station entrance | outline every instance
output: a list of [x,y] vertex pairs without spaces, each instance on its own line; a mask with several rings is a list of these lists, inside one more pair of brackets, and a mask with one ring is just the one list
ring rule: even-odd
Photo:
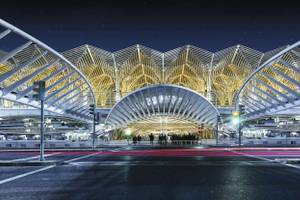
[[168,135],[198,135],[199,137],[207,139],[214,138],[214,130],[216,127],[219,113],[216,107],[202,95],[190,89],[175,85],[161,84],[142,88],[137,90],[122,98],[111,110],[107,118],[106,123],[113,132],[113,137],[117,139],[122,136],[126,137],[126,132],[135,135],[139,135],[144,137],[150,134],[157,135],[163,134]]

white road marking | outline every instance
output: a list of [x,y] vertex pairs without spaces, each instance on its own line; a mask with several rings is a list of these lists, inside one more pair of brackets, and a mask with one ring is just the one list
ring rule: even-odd
[[300,160],[298,156],[297,158],[299,159],[295,159],[288,157],[290,158],[275,158],[276,161],[283,162],[291,161],[295,161],[299,162]]
[[[300,166],[295,165],[291,164],[286,164],[286,163],[283,165],[290,167],[298,169],[300,169]],[[282,162],[282,164],[283,164],[283,163]]]
[[123,149],[128,150],[129,148],[127,146],[125,147],[121,147],[111,150],[108,151],[113,152],[119,152],[121,150],[125,150]]
[[0,185],[6,183],[13,181],[17,179],[19,179],[30,175],[35,174],[39,172],[41,172],[52,168],[56,166],[54,165],[50,165],[52,166],[49,166],[36,170],[22,174],[16,176],[1,180],[0,183]]
[[252,155],[239,152],[233,151],[231,151],[237,154],[249,157],[258,159],[270,162],[275,162],[282,165],[289,167],[296,168],[296,169],[300,169],[300,166],[295,165],[291,164],[284,163],[279,160],[274,159],[274,160],[263,157]]
[[[52,168],[56,167],[56,165],[53,165],[49,166],[32,171],[22,174],[8,178],[1,180],[0,181],[0,185],[22,178],[27,176],[35,174],[40,172],[45,171]],[[99,153],[93,153],[91,154],[90,154],[83,156],[75,158],[65,161],[67,163],[68,163],[82,159],[90,157]]]
[[[37,156],[30,157],[17,159],[11,160],[7,160],[9,161],[16,162],[21,161],[25,161],[35,159],[41,157],[39,155]],[[60,152],[56,152],[58,153],[53,153],[44,155],[44,157],[47,157],[57,155],[62,153]]]
[[127,161],[103,161],[99,162],[95,161],[85,161],[81,162],[74,162],[70,163],[71,165],[80,166],[98,165],[103,166],[110,166],[114,165],[118,166],[131,165],[137,165],[137,163],[130,163]]
[[65,163],[68,163],[79,160],[93,156],[98,154],[98,152],[97,152],[95,153],[94,153],[83,156],[75,158],[65,161]]

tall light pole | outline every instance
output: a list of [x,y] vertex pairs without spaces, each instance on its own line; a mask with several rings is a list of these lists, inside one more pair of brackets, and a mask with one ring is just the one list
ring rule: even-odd
[[217,146],[219,143],[219,132],[218,127],[219,129],[219,124],[221,121],[221,116],[217,116],[217,123],[215,128],[216,134],[216,142]]
[[241,146],[241,135],[240,126],[241,128],[240,123],[240,115],[239,111],[236,111],[232,113],[232,124],[237,126],[238,142],[239,146]]
[[129,146],[129,138],[131,134],[131,132],[132,132],[130,128],[126,128],[128,129],[125,129],[125,134],[127,137],[127,141]]
[[240,116],[245,114],[245,106],[241,104],[239,104],[238,109],[237,111],[233,112],[233,114],[232,123],[237,125],[238,127],[237,126],[238,138],[238,142],[239,146],[241,146],[242,134],[241,130],[243,125],[243,121]]
[[93,125],[92,140],[92,148],[95,149],[95,143],[96,127],[96,117],[95,104],[90,104],[89,107],[89,113],[93,115]]
[[245,105],[241,104],[239,104],[240,121],[239,126],[239,146],[241,146],[241,139],[242,133],[241,131],[244,121],[241,117],[242,116],[245,114]]
[[37,81],[39,82],[34,82],[34,86],[33,91],[34,91],[33,98],[40,101],[40,106],[41,104],[40,111],[41,109],[40,120],[40,161],[44,161],[45,160],[44,155],[44,133],[45,129],[44,116],[44,109],[45,91],[45,81]]

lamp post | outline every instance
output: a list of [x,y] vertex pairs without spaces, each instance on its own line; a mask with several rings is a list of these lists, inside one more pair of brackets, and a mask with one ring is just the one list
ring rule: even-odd
[[221,121],[221,116],[217,116],[217,123],[215,128],[216,134],[216,143],[218,146],[219,142],[219,124]]
[[240,127],[241,129],[240,120],[240,115],[239,111],[236,111],[232,113],[232,124],[237,126],[238,142],[239,146],[241,146],[241,131]]
[[241,139],[242,133],[241,131],[243,123],[241,119],[241,115],[244,115],[245,113],[245,106],[241,104],[239,104],[238,109],[237,111],[233,112],[233,114],[232,123],[237,125],[238,139],[239,146],[241,146],[241,142],[242,138]]
[[89,113],[92,115],[93,119],[93,123],[92,127],[93,125],[92,138],[92,147],[93,151],[95,148],[95,144],[96,130],[96,115],[95,104],[90,104],[89,107]]
[[132,131],[130,130],[132,129],[129,128],[125,129],[125,134],[127,137],[127,141],[129,146],[129,136],[130,136]]
[[45,128],[44,108],[44,104],[46,88],[45,88],[46,86],[45,81],[36,81],[38,82],[34,82],[34,86],[33,90],[34,94],[33,93],[33,98],[40,101],[40,112],[41,110],[40,119],[40,161],[44,161],[45,160],[44,155],[44,134]]

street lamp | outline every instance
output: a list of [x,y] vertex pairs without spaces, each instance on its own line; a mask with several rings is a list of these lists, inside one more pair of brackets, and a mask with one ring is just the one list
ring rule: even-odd
[[237,112],[233,112],[232,115],[232,120],[231,120],[233,125],[238,125],[240,121],[240,113],[236,111]]
[[126,128],[128,129],[125,129],[125,134],[127,137],[127,141],[129,146],[129,136],[131,135],[132,131],[130,128]]
[[236,125],[237,126],[239,141],[239,146],[241,146],[241,135],[242,137],[241,129],[243,125],[243,121],[240,116],[245,115],[246,113],[245,106],[241,104],[238,105],[238,110],[232,113],[233,117],[232,115],[232,124]]
[[40,101],[40,112],[41,110],[40,119],[40,161],[44,161],[45,160],[44,155],[44,144],[45,144],[44,140],[45,124],[44,109],[44,105],[46,89],[46,85],[45,81],[36,81],[38,82],[34,82],[33,87],[33,96],[32,96],[35,100]]

